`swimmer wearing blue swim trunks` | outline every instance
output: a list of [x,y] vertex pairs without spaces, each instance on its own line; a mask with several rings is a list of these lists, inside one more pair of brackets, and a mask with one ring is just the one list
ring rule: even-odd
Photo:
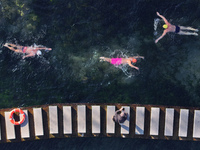
[[[157,12],[157,15],[163,19],[165,23],[163,26],[164,30],[165,29],[163,33],[159,38],[155,40],[155,44],[156,43],[166,35],[166,33],[171,32],[173,32],[180,35],[193,35],[197,36],[199,35],[195,32],[198,32],[198,29],[195,29],[191,27],[187,27],[174,25],[170,24],[165,17],[161,15]],[[191,32],[192,31],[194,32]]]
[[175,33],[177,33],[177,35],[180,31],[180,27],[176,25]]

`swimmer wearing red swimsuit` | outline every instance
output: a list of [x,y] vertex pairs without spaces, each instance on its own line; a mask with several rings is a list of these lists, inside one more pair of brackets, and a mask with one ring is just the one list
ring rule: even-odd
[[23,53],[26,53],[27,47],[23,47],[22,50]]

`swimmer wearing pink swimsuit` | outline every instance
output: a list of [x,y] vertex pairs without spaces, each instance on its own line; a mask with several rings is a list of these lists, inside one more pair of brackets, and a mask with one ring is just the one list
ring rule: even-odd
[[115,65],[119,65],[122,64],[122,58],[111,58],[111,64]]
[[26,53],[27,47],[23,47],[22,50],[23,53]]

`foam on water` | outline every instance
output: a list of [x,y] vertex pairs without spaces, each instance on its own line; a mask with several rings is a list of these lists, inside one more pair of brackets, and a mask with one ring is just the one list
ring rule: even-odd
[[157,33],[157,28],[160,21],[160,20],[161,19],[157,18],[155,19],[154,20],[154,34],[156,37]]
[[[132,68],[127,64],[122,64],[120,65],[114,65],[115,67],[121,69],[125,75],[129,78],[133,77],[134,76],[139,74],[139,71],[133,68]],[[110,54],[110,58],[127,58],[132,56],[136,56],[134,55],[130,55],[127,53],[129,52],[124,50],[124,52],[120,50],[116,50]]]

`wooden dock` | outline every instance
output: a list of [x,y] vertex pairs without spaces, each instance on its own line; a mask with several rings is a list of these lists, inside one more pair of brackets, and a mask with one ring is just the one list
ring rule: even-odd
[[[155,139],[178,140],[189,140],[200,141],[200,108],[187,107],[175,107],[163,106],[149,105],[127,104],[99,104],[69,103],[67,104],[55,104],[20,108],[25,112],[26,118],[23,124],[16,126],[10,122],[9,117],[10,112],[13,108],[0,110],[0,143],[11,142],[17,142],[31,140],[35,140],[53,138],[85,137],[111,137],[134,138]],[[128,117],[124,124],[120,126],[112,121],[112,117],[117,109],[119,109],[123,106],[128,114]],[[15,113],[14,117],[16,120],[20,120],[21,115]]]

